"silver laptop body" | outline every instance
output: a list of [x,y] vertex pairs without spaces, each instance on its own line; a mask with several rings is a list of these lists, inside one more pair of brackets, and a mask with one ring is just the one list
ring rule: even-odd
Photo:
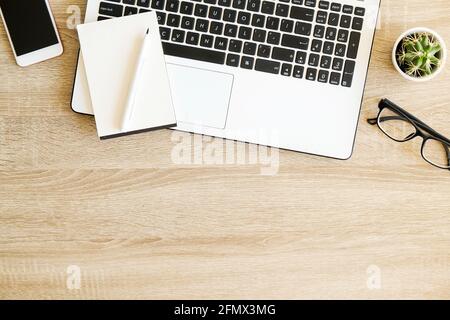
[[[252,0],[185,0],[118,0],[114,1],[88,0],[85,22],[89,22],[152,10],[156,10],[160,21],[161,33],[178,125],[175,129],[341,159],[348,159],[352,153],[380,3],[380,0],[317,1],[313,0],[272,1]],[[82,57],[79,56],[72,100],[72,109],[78,113],[93,114]]]

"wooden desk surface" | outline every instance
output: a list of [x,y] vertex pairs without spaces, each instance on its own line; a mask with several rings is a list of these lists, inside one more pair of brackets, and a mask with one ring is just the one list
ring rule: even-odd
[[[378,100],[386,95],[445,134],[450,136],[450,62],[438,78],[426,84],[413,84],[401,79],[391,66],[390,53],[394,40],[402,31],[415,26],[427,26],[436,30],[450,43],[450,3],[446,0],[430,1],[425,11],[421,0],[384,0],[373,55],[354,155],[349,161],[337,161],[281,150],[279,173],[273,176],[260,175],[261,165],[175,165],[171,157],[174,144],[169,130],[101,142],[97,138],[93,118],[73,113],[69,107],[78,46],[76,32],[67,28],[68,5],[79,5],[83,13],[86,1],[51,1],[65,48],[64,56],[24,69],[16,67],[2,23],[0,32],[0,298],[146,298],[450,298],[450,174],[425,164],[420,156],[418,142],[399,144],[391,141],[364,120],[376,113]],[[79,270],[81,276],[80,290],[74,278]]]

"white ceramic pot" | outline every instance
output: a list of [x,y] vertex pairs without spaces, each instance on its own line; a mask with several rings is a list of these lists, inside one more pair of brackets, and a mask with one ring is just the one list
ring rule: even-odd
[[[393,48],[392,55],[392,62],[396,70],[406,79],[412,81],[418,82],[422,82],[430,80],[437,76],[443,69],[445,65],[447,58],[447,51],[445,43],[442,37],[434,31],[430,29],[421,27],[419,28],[415,28],[408,30],[398,37]],[[407,75],[398,65],[396,57],[397,52],[397,48],[399,44],[403,39],[409,35],[416,33],[420,33],[421,32],[425,32],[431,34],[438,40],[441,45],[442,49],[441,54],[441,66],[434,72],[428,76],[418,78]]]

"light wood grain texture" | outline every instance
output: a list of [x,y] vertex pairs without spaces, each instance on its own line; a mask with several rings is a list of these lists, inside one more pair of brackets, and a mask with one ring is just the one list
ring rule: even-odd
[[[390,62],[390,50],[397,36],[408,27],[425,26],[435,29],[450,43],[450,3],[446,0],[424,1],[414,0],[384,0],[353,157],[346,162],[281,151],[279,173],[273,176],[260,175],[260,165],[175,165],[172,160],[172,132],[167,130],[100,142],[97,138],[93,118],[72,113],[70,102],[78,45],[76,32],[66,27],[68,5],[79,5],[84,13],[85,1],[51,1],[65,48],[64,56],[24,69],[16,66],[2,24],[0,35],[0,298],[136,298],[140,299],[183,298],[450,298],[450,174],[426,164],[420,157],[418,142],[399,144],[391,141],[364,120],[376,113],[379,98],[389,97],[446,135],[450,135],[450,63],[436,80],[423,84],[406,83],[395,71]],[[67,268],[70,264],[81,267],[81,289],[69,290],[66,285]],[[371,264],[381,271],[381,289],[369,289],[367,284]]]

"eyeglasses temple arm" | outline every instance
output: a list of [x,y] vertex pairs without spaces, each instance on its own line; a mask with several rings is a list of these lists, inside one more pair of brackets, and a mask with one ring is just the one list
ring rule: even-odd
[[406,122],[409,122],[409,120],[403,116],[399,115],[397,116],[391,116],[372,118],[367,120],[369,124],[374,125],[375,125],[378,123],[378,119],[382,122],[389,120],[402,120]]
[[379,118],[370,118],[372,119],[367,119],[367,122],[371,125],[376,125],[377,123],[377,119]]
[[417,121],[413,119],[412,120],[417,126],[426,131],[432,135],[447,143],[448,144],[450,144],[450,140],[444,136],[437,132],[433,129],[421,121]]

